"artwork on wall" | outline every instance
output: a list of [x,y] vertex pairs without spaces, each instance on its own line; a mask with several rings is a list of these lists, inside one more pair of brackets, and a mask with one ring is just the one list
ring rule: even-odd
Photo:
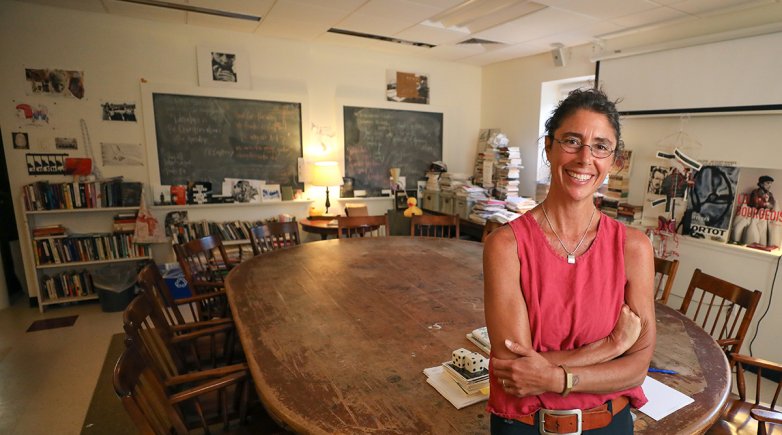
[[780,193],[779,188],[775,186],[782,182],[782,170],[778,169],[746,168],[741,168],[741,172],[736,190],[737,194],[731,227],[729,243],[745,245],[755,248],[771,250],[782,246],[782,213],[775,199],[774,192]]
[[15,107],[17,117],[21,122],[22,125],[39,127],[40,126],[50,126],[50,116],[48,106],[41,104],[35,104],[35,105],[22,102],[18,102]]
[[141,144],[115,143],[101,143],[101,150],[103,166],[142,166],[144,161],[143,149]]
[[84,86],[84,73],[80,71],[57,69],[37,69],[25,68],[25,78],[28,83],[28,91],[32,94],[59,95],[57,96],[72,97],[82,99],[85,93]]
[[55,137],[55,145],[56,149],[67,149],[76,150],[78,147],[76,138],[60,137]]
[[24,132],[12,132],[12,141],[15,149],[29,149],[29,138],[28,133]]
[[102,114],[101,118],[105,121],[115,121],[136,122],[137,120],[135,112],[137,104],[125,102],[122,103],[105,102],[101,104]]
[[726,242],[728,238],[739,173],[739,168],[733,164],[721,162],[703,162],[703,166],[695,173],[693,182],[689,188],[687,202],[687,208],[682,219],[682,233],[698,238],[704,238],[722,242]]
[[26,160],[28,175],[41,175],[64,174],[65,163],[64,162],[68,154],[33,153],[26,153]]
[[233,196],[235,202],[240,203],[261,203],[261,189],[265,184],[264,180],[244,179],[226,178],[223,183],[223,187],[222,191],[223,195]]
[[266,184],[261,187],[262,193],[262,202],[278,202],[282,200],[281,188],[279,184]]
[[249,57],[245,51],[236,48],[203,46],[198,46],[197,54],[199,86],[206,87],[214,87],[244,89],[250,89],[251,80],[249,63],[250,63]]
[[386,75],[386,95],[388,101],[424,104],[429,104],[429,80],[427,75],[408,72],[403,72],[391,70],[387,70]]

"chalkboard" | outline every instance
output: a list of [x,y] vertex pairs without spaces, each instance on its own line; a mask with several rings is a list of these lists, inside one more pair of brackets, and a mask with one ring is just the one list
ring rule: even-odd
[[160,178],[160,184],[165,185],[185,184],[189,181],[210,181],[215,191],[219,192],[224,178],[256,179],[265,180],[267,184],[296,185],[297,159],[302,156],[301,107],[299,103],[159,93],[152,93]]
[[442,159],[443,113],[344,106],[344,114],[345,170],[346,176],[354,178],[354,188],[368,190],[370,195],[379,194],[380,190],[390,188],[389,169],[393,167],[399,167],[408,184],[407,188],[414,188],[416,180],[424,176],[431,163]]

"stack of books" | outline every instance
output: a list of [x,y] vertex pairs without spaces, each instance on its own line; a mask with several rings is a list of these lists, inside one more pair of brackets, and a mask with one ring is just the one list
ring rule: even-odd
[[643,205],[634,205],[627,203],[620,203],[618,206],[616,219],[621,222],[631,225],[642,225]]
[[49,225],[36,227],[32,229],[33,237],[37,239],[40,238],[50,238],[61,237],[66,235],[66,230],[64,226],[60,224],[56,224],[54,225]]
[[518,196],[519,179],[522,160],[519,147],[505,147],[498,148],[498,159],[496,163],[495,196],[499,199],[504,199]]
[[121,213],[114,216],[113,221],[113,232],[119,232],[123,233],[135,231],[136,221],[136,214],[134,211],[129,213]]
[[487,368],[478,372],[472,373],[462,368],[456,367],[452,361],[442,363],[444,370],[466,394],[473,394],[481,391],[489,386],[489,373]]

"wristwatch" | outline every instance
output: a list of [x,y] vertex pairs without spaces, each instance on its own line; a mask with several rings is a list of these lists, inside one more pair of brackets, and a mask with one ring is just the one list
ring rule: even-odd
[[561,394],[565,398],[571,391],[573,387],[573,375],[568,368],[564,365],[558,366],[563,369],[565,376],[565,387]]

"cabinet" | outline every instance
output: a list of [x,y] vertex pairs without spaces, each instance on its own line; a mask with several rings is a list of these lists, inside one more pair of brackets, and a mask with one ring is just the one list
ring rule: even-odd
[[149,247],[145,245],[135,245],[132,232],[113,232],[114,217],[119,214],[131,215],[137,213],[138,207],[114,207],[25,211],[25,226],[31,242],[33,277],[27,281],[33,295],[37,295],[41,312],[50,305],[79,301],[97,299],[98,295],[92,282],[91,271],[106,264],[126,262],[136,262],[149,259]]

